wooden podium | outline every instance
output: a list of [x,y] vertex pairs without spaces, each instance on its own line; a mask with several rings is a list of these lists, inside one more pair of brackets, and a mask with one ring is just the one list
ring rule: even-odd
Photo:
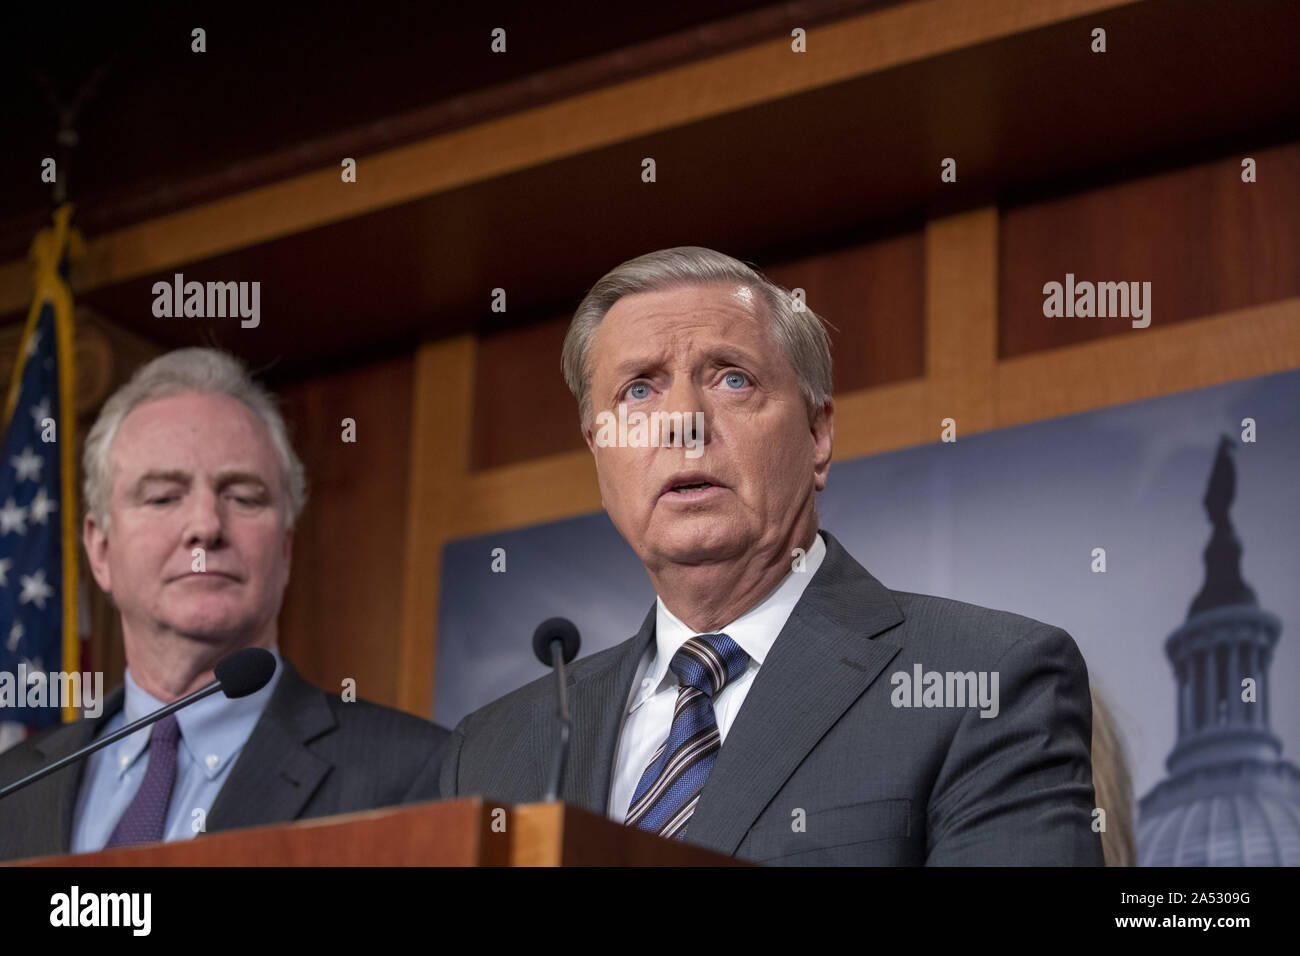
[[191,840],[90,853],[44,857],[20,861],[17,865],[48,866],[523,866],[726,866],[747,865],[741,861],[689,844],[665,840],[557,802],[509,806],[472,798],[405,806],[203,835]]

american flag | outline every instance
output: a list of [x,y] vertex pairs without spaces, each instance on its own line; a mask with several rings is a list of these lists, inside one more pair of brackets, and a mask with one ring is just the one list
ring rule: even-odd
[[[0,674],[9,674],[13,689],[21,669],[26,673],[81,670],[75,611],[76,538],[73,455],[74,432],[70,425],[72,398],[72,304],[66,274],[70,208],[65,206],[56,215],[54,228],[43,230],[32,249],[37,266],[37,291],[20,344],[4,414],[3,452],[0,458]],[[16,723],[27,732],[59,722],[61,714],[59,707],[17,707],[27,694],[21,690],[0,709],[0,739],[14,740]],[[65,708],[62,717],[72,719],[76,712]]]

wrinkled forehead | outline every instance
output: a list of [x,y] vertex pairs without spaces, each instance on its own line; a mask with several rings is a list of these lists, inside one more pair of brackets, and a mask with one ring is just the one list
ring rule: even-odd
[[748,285],[734,283],[682,286],[624,296],[613,305],[596,329],[593,339],[593,357],[603,365],[608,360],[618,361],[630,353],[652,354],[691,349],[706,350],[728,342],[758,353],[777,348],[766,325],[764,308],[758,292]]
[[132,409],[120,423],[107,453],[113,479],[134,480],[144,473],[164,471],[199,476],[227,472],[241,472],[259,477],[271,488],[279,487],[278,460],[270,433],[260,416],[245,404],[229,396],[184,392],[149,400]]

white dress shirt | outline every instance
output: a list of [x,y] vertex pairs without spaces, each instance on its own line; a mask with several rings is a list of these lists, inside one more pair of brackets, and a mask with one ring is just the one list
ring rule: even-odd
[[[615,757],[608,807],[608,817],[622,824],[634,792],[653,755],[668,736],[679,688],[677,677],[668,667],[673,655],[687,640],[698,635],[666,608],[661,597],[657,598],[655,641],[642,657],[628,700]],[[721,739],[725,743],[727,734],[763,661],[825,556],[826,547],[819,533],[806,554],[803,572],[791,571],[764,600],[716,632],[727,633],[751,658],[742,674],[732,680],[712,702]]]

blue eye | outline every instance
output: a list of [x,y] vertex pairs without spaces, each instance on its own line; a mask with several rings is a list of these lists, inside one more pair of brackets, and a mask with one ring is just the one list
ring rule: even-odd
[[748,379],[743,373],[737,372],[730,372],[724,378],[724,380],[730,388],[737,389],[742,388],[748,383]]
[[[649,386],[645,383],[634,383],[628,390],[628,396],[638,400],[648,397],[648,392]],[[638,390],[646,390],[643,392],[638,393]]]

